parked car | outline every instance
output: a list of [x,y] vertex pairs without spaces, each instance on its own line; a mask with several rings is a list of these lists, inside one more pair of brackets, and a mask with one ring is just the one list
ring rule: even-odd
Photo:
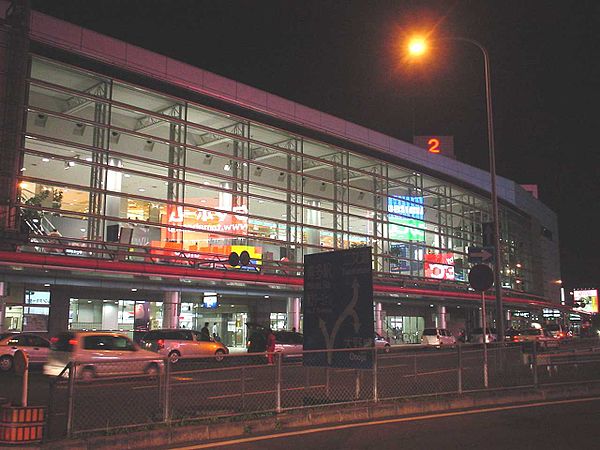
[[194,330],[184,329],[155,329],[145,334],[141,339],[140,344],[144,349],[155,352],[161,355],[169,358],[170,363],[175,364],[181,359],[197,358],[207,356],[214,356],[216,361],[222,361],[225,355],[229,353],[228,348],[223,344],[211,338],[210,340],[203,340],[200,332]]
[[303,350],[303,334],[293,331],[274,331],[275,339],[275,352],[281,352],[284,359],[291,358],[301,358]]
[[90,381],[97,377],[145,374],[151,376],[156,376],[162,371],[164,364],[162,359],[158,358],[156,353],[141,349],[136,343],[123,334],[108,332],[66,332],[50,338],[51,343],[47,361],[44,367],[44,374],[58,376],[69,362],[75,363],[76,370],[75,376],[84,381]]
[[510,328],[505,331],[505,341],[512,342],[518,342],[518,341],[521,331],[513,328]]
[[[469,335],[469,339],[468,339],[470,343],[475,343],[482,344],[484,341],[484,333],[482,328],[475,328]],[[495,330],[487,328],[485,335],[485,343],[497,342],[497,335]]]
[[572,332],[566,329],[566,328],[559,324],[550,324],[546,325],[545,330],[553,337],[557,339],[561,339],[570,338],[572,337]]
[[390,343],[384,338],[377,333],[375,333],[374,336],[374,344],[376,348],[381,349],[386,353],[389,353],[391,349]]
[[425,328],[422,335],[421,339],[421,343],[425,345],[438,347],[439,348],[443,346],[452,346],[456,344],[456,339],[450,331],[446,329],[438,328]]
[[541,328],[527,328],[529,329],[522,330],[516,342],[527,343],[531,342],[536,343],[539,348],[557,348],[559,345],[559,339],[554,337],[553,337],[551,333]]
[[2,333],[0,336],[0,372],[7,372],[13,369],[13,355],[17,350],[21,350],[25,352],[29,358],[29,363],[33,365],[44,364],[47,360],[50,343],[47,339],[33,334],[23,333]]
[[[303,336],[301,332],[281,330],[279,331],[274,331],[275,339],[275,352],[281,352],[284,359],[291,358],[298,358],[302,357],[303,347]],[[248,353],[259,353],[266,352],[267,336],[268,328],[259,324],[250,322],[246,324],[248,331],[247,349]]]

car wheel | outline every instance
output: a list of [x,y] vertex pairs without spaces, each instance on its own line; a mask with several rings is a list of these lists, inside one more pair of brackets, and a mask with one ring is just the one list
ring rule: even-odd
[[168,357],[171,364],[176,364],[179,360],[181,356],[179,352],[177,351],[173,351],[169,353]]
[[145,370],[145,374],[149,376],[152,379],[156,379],[158,376],[160,371],[158,366],[156,363],[152,363],[147,366]]
[[215,360],[218,362],[222,362],[225,358],[225,353],[222,349],[218,349],[215,353]]
[[0,359],[0,371],[5,372],[12,370],[13,366],[13,358],[9,355],[3,355]]
[[96,376],[95,371],[91,368],[85,368],[81,371],[80,378],[83,382],[91,382]]
[[391,349],[391,346],[388,344],[386,344],[383,349],[384,353],[390,353]]

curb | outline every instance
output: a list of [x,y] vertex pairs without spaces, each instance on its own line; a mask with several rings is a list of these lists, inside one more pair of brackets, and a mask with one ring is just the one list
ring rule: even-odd
[[61,450],[146,449],[193,443],[204,443],[214,440],[238,438],[324,425],[367,421],[375,419],[416,416],[433,413],[465,410],[482,407],[532,403],[569,398],[583,397],[596,394],[600,396],[600,382],[590,382],[577,384],[550,386],[538,390],[531,387],[486,391],[467,392],[460,395],[455,393],[424,398],[423,397],[366,404],[362,406],[324,406],[254,419],[182,426],[173,425],[157,429],[124,433],[108,436],[92,436],[84,438],[49,442],[29,449],[36,448],[43,450]]

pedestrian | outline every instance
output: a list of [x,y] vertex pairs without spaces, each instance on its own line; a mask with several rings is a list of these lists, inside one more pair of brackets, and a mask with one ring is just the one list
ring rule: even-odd
[[200,330],[201,340],[204,341],[210,341],[210,332],[208,326],[209,326],[209,322],[205,322],[204,325],[204,327]]
[[218,327],[216,321],[213,325],[212,330],[212,336],[215,341],[220,341],[219,335],[218,332]]
[[47,233],[50,238],[48,242],[55,246],[50,250],[52,251],[50,252],[63,254],[65,249],[61,247],[61,240],[62,234],[55,228],[53,228],[51,232]]
[[292,332],[296,332],[296,327],[292,327]]
[[269,327],[267,334],[267,342],[266,347],[268,363],[273,365],[274,361],[274,357],[275,345],[276,339],[272,329],[270,328]]

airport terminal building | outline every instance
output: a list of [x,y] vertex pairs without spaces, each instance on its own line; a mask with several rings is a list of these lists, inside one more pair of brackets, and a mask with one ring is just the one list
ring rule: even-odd
[[[468,246],[483,246],[482,226],[491,220],[489,173],[333,116],[135,46],[33,11],[10,9],[0,28],[2,129],[0,287],[0,331],[21,330],[53,333],[67,328],[134,331],[175,326],[198,329],[208,321],[228,346],[244,346],[247,321],[269,323],[273,328],[302,329],[303,256],[311,253],[370,246],[373,253],[375,329],[381,334],[414,343],[425,326],[447,327],[454,332],[479,326],[481,296],[468,288]],[[521,328],[532,322],[578,320],[560,301],[557,215],[513,181],[499,177],[502,281],[506,324]],[[232,252],[249,255],[249,261],[232,267],[227,259]],[[493,297],[490,293],[490,321],[494,319]],[[10,3],[0,2],[3,16]]]

